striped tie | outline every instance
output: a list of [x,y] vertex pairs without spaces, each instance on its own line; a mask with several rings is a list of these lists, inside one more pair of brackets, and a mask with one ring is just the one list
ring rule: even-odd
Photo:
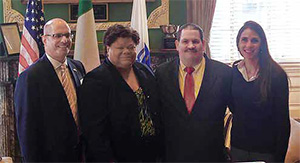
[[65,64],[62,64],[61,67],[61,81],[64,89],[67,96],[68,100],[72,113],[73,116],[76,124],[78,127],[78,122],[77,105],[77,98],[75,88],[71,78],[70,73],[69,73]]

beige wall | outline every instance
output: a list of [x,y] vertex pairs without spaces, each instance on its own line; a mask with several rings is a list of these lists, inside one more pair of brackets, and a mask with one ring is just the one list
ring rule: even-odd
[[280,63],[280,64],[284,69],[287,73],[289,77],[290,81],[289,83],[290,87],[290,98],[289,96],[290,115],[291,117],[296,119],[300,119],[300,62],[296,62],[292,63]]

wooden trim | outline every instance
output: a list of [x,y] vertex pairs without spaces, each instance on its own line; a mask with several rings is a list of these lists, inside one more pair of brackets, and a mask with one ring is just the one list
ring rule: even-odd
[[[64,4],[75,3],[75,4],[79,2],[79,0],[43,0],[44,4]],[[92,3],[126,3],[133,2],[133,0],[92,0]],[[21,0],[22,5],[23,4],[27,4],[27,1],[29,0]],[[155,0],[146,0],[146,2],[155,2]]]
[[[161,25],[165,25],[169,24],[169,1],[171,0],[159,0],[161,1],[161,5],[154,9],[148,17],[147,24],[148,22],[148,29],[159,29]],[[19,30],[22,31],[24,23],[24,17],[21,13],[17,11],[12,8],[12,0],[3,0],[3,12],[4,22],[7,23],[13,22],[17,22],[19,26]],[[117,21],[113,22],[105,22],[97,23],[96,21],[96,30],[98,31],[103,30],[107,30],[107,28],[115,24],[121,24],[125,26],[130,26],[130,21]],[[68,23],[72,31],[76,31],[76,27],[77,23]],[[150,2],[153,2],[158,0],[146,0]],[[48,1],[50,0],[45,0]]]

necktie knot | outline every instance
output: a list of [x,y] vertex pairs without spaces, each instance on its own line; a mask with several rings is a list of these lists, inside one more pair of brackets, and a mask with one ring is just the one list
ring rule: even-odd
[[64,80],[65,77],[66,79],[66,64],[61,64],[60,69],[60,74]]
[[66,64],[61,64],[60,68],[62,69],[60,70],[64,72],[66,69]]
[[185,71],[189,74],[192,74],[193,73],[195,69],[192,67],[187,67],[183,70]]

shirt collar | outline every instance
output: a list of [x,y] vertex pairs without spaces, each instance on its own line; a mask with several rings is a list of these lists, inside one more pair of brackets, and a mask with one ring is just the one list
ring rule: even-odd
[[236,63],[237,67],[239,71],[242,75],[244,79],[248,82],[254,81],[257,77],[258,78],[259,75],[258,70],[255,74],[255,75],[249,78],[247,74],[247,71],[245,65],[245,61],[243,60],[239,61],[241,62]]
[[67,66],[68,65],[67,62],[67,58],[64,59],[66,60],[62,63],[56,60],[46,53],[46,55],[50,62],[54,68],[55,70],[59,68],[62,64],[65,64]]
[[[199,71],[201,66],[205,63],[205,57],[203,57],[199,64],[198,64],[192,67],[196,70],[192,73]],[[183,61],[180,61],[180,65],[179,68],[183,71],[181,72],[186,72],[183,70],[187,67],[181,62]]]

